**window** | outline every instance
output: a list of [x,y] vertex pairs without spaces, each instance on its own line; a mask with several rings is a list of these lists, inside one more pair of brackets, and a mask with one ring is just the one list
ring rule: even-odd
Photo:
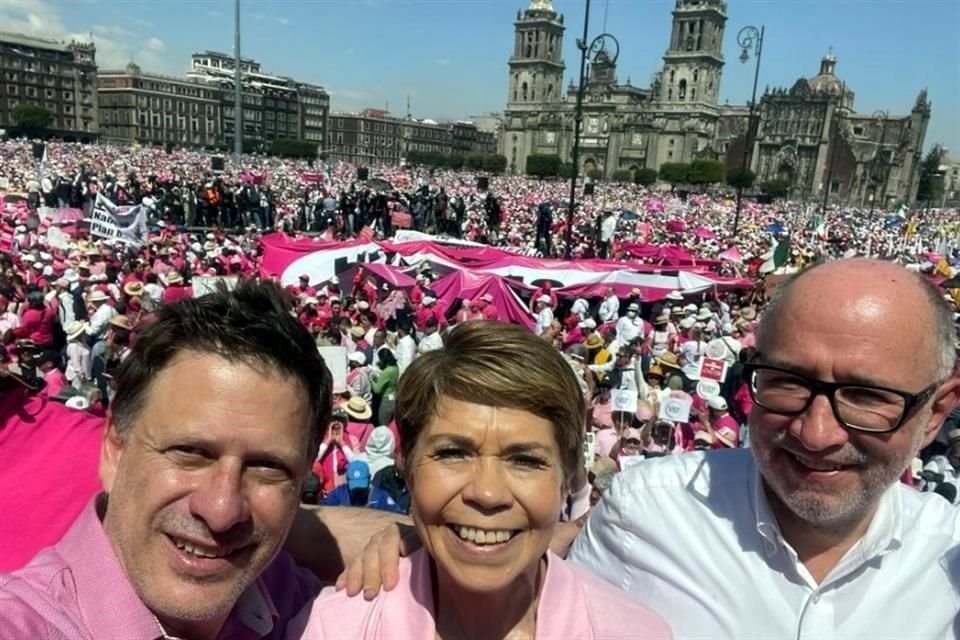
[[18,93],[18,86],[16,85],[7,85],[7,91],[8,95],[17,95]]
[[830,187],[830,192],[834,194],[838,193],[840,189],[840,182],[838,181],[832,181]]
[[679,83],[678,88],[678,100],[685,100],[686,96],[687,83],[685,79],[681,79]]
[[858,136],[862,136],[864,132],[864,128],[861,126],[855,126],[853,132],[854,130],[854,135]]
[[668,151],[667,158],[669,159],[673,159],[673,151]]

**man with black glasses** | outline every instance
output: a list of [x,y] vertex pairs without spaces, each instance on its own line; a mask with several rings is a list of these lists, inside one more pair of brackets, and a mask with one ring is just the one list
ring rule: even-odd
[[960,632],[960,550],[960,516],[946,501],[899,484],[898,479],[960,401],[960,378],[954,377],[956,331],[951,311],[933,287],[895,264],[860,259],[829,263],[805,271],[785,285],[764,316],[757,333],[758,353],[744,370],[755,405],[750,417],[750,450],[700,452],[645,462],[618,475],[572,548],[571,558],[627,591],[666,618],[677,638],[956,638]]

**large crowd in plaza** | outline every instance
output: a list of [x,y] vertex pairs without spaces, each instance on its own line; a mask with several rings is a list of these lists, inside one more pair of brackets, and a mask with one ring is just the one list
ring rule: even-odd
[[[146,493],[154,480],[116,461],[128,444],[122,417],[152,407],[158,418],[131,420],[157,438],[167,419],[211,428],[173,458],[176,468],[198,471],[228,456],[229,426],[254,435],[266,419],[284,439],[298,415],[291,402],[322,421],[307,473],[293,473],[279,454],[248,480],[264,486],[247,507],[256,519],[261,497],[287,505],[279,490],[288,474],[297,479],[296,503],[365,509],[307,511],[327,525],[347,564],[351,592],[375,572],[400,585],[379,608],[320,585],[315,575],[252,551],[264,596],[230,601],[211,637],[417,637],[430,625],[452,637],[468,619],[478,626],[516,593],[527,608],[504,616],[516,629],[535,628],[539,637],[744,637],[779,637],[800,627],[803,637],[955,637],[957,567],[932,571],[958,545],[955,508],[960,487],[960,383],[956,370],[960,308],[960,210],[878,209],[814,202],[737,200],[729,189],[694,195],[600,180],[578,203],[567,230],[569,182],[495,175],[480,189],[474,172],[379,166],[361,181],[357,166],[249,155],[213,170],[210,153],[48,142],[41,162],[30,141],[0,141],[0,355],[1,367],[0,480],[22,482],[23,490],[1,502],[8,521],[0,554],[0,573],[0,637],[28,636],[61,611],[58,633],[85,638],[86,603],[43,592],[51,577],[28,561],[44,547],[70,538],[43,567],[61,567],[84,546],[75,537],[81,525],[95,553],[109,553],[109,537],[144,608],[113,630],[143,638],[197,633],[195,602],[211,597],[198,577],[183,591],[150,554],[133,555],[135,523],[124,510],[99,528],[90,499],[106,489],[112,514],[139,494],[116,484],[123,475]],[[529,259],[544,269],[590,262],[613,271],[710,276],[718,284],[687,291],[605,287],[596,295],[572,296],[548,277],[514,288],[528,323],[508,328],[505,308],[492,295],[443,296],[433,287],[452,265],[390,252],[403,232],[439,247],[482,249]],[[172,512],[156,526],[183,527],[177,548],[195,576],[223,573],[217,554],[242,540],[282,543],[287,531],[227,535],[246,520],[200,486],[185,515]],[[359,242],[383,242],[384,262],[404,270],[402,282],[353,263],[319,279],[305,272],[295,284],[264,268],[265,246],[279,237],[331,251]],[[531,537],[533,578],[504,585],[475,558],[509,545],[518,530]],[[110,206],[141,206],[146,232],[136,243],[91,235],[89,220],[106,199]],[[362,543],[388,519],[412,514],[422,550],[389,528],[361,555]],[[287,548],[325,580],[315,542],[297,527]],[[888,591],[931,613],[923,623],[895,619]],[[318,353],[340,347],[342,379],[325,374]],[[554,608],[542,619],[524,594],[528,586]],[[811,538],[810,531],[839,531],[855,520],[847,536]],[[815,609],[820,596],[838,610],[832,617]],[[524,515],[484,528],[499,512]],[[193,352],[194,365],[159,353]],[[867,589],[871,570],[891,585]],[[900,546],[906,561],[880,564]],[[457,482],[458,498],[436,506]],[[125,580],[114,567],[106,590]],[[255,615],[272,617],[273,627],[259,628]],[[229,280],[236,294],[206,283]],[[160,395],[133,398],[136,385]],[[407,555],[395,576],[397,549]]]

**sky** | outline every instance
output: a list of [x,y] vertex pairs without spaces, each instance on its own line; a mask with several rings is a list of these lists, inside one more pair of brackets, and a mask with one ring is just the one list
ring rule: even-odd
[[[528,6],[530,0],[241,0],[242,54],[260,61],[265,71],[323,85],[330,94],[333,111],[355,111],[366,107],[387,108],[396,115],[405,115],[408,96],[413,117],[445,120],[504,110],[516,12]],[[754,63],[740,64],[736,33],[747,24],[766,28],[758,94],[766,87],[789,87],[799,78],[817,74],[820,60],[831,48],[838,60],[837,74],[856,94],[855,111],[866,114],[884,108],[894,115],[908,113],[921,89],[926,88],[934,106],[925,145],[943,144],[960,160],[960,0],[728,0],[728,18],[724,43],[725,66],[721,86],[721,103],[743,104],[750,99]],[[132,60],[145,70],[182,76],[193,52],[208,49],[232,53],[234,0],[0,0],[0,30],[50,37],[94,39],[100,68],[121,68]],[[606,30],[619,40],[618,80],[648,88],[668,44],[674,0],[591,0],[590,39]],[[585,0],[553,0],[554,8],[565,16],[565,86],[579,72],[579,55],[573,41],[582,34]]]

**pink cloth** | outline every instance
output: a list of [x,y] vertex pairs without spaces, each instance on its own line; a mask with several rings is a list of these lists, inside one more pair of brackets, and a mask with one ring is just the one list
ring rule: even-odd
[[165,289],[162,295],[162,302],[165,304],[171,304],[183,299],[193,298],[192,287],[188,287],[179,285],[174,285]]
[[[153,639],[161,637],[161,630],[150,610],[144,605],[129,582],[98,519],[95,499],[90,502],[56,546],[43,549],[26,567],[12,574],[0,574],[0,638],[64,638],[79,639],[108,638]],[[219,637],[234,640],[251,640],[282,637],[287,623],[319,589],[319,583],[311,573],[297,567],[289,556],[282,552],[241,596],[221,632]]]
[[22,389],[0,394],[0,482],[0,486],[17,489],[0,491],[0,571],[9,571],[20,568],[42,548],[54,544],[61,537],[89,500],[102,487],[98,475],[99,452],[103,434],[104,419],[81,411],[72,410],[40,394],[28,397]]
[[[436,636],[430,556],[422,549],[400,562],[400,584],[391,592],[383,592],[371,603],[360,597],[350,598],[330,587],[326,589],[288,625],[286,640],[336,638],[392,640],[433,640]],[[651,640],[672,637],[668,626],[659,616],[630,598],[627,594],[604,582],[580,567],[566,562],[548,551],[546,574],[539,598],[535,638],[593,639],[642,638]]]

